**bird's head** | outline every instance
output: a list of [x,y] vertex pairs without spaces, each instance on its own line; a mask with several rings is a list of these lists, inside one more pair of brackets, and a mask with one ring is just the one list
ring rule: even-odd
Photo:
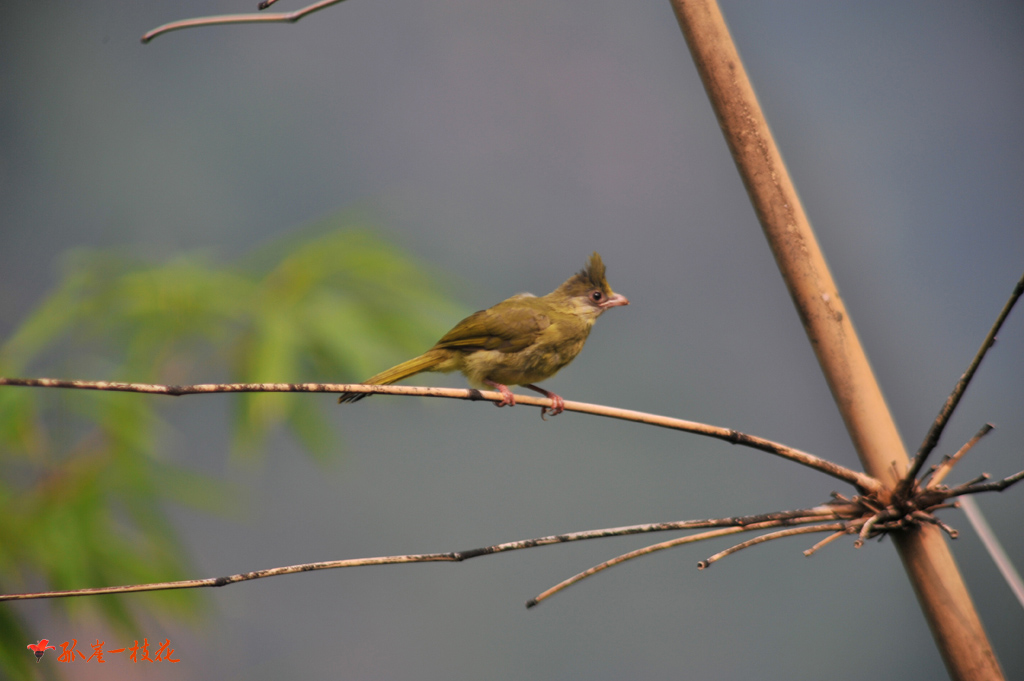
[[606,310],[617,306],[628,305],[629,301],[626,297],[613,291],[607,282],[605,266],[599,254],[594,252],[588,260],[586,267],[571,277],[557,289],[546,296],[553,304],[572,312],[582,317],[594,320]]

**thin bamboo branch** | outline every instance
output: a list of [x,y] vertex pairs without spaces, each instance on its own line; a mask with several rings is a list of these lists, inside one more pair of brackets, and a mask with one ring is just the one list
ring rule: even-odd
[[[924,490],[912,501],[919,509],[909,512],[892,507],[880,508],[865,496],[851,501],[834,492],[836,501],[811,508],[734,517],[643,524],[578,532],[503,543],[464,551],[422,554],[411,554],[299,564],[214,578],[84,589],[0,595],[0,601],[25,600],[223,586],[244,581],[317,570],[376,565],[428,562],[457,562],[485,555],[576,541],[654,532],[705,529],[709,531],[671,540],[632,551],[595,566],[558,584],[526,604],[530,607],[587,577],[632,559],[677,546],[727,535],[764,529],[808,525],[813,528],[771,533],[737,545],[698,564],[701,569],[734,552],[777,538],[812,532],[834,532],[830,536],[803,553],[808,556],[843,535],[861,530],[854,546],[858,547],[870,536],[925,523],[937,525],[955,537],[956,531],[934,518],[933,511],[952,506],[945,500],[954,495],[1001,490],[1024,478],[1023,471],[1003,480],[982,485],[977,482],[988,478],[984,475],[955,489]],[[827,519],[841,522],[826,523]]]
[[1001,480],[985,483],[980,482],[987,479],[989,475],[982,475],[969,482],[951,489],[946,494],[947,498],[964,495],[992,491],[1003,491],[1008,487],[1024,479],[1024,470]]
[[948,458],[936,467],[935,471],[927,483],[926,489],[933,490],[946,478],[953,468],[963,457],[973,447],[995,427],[991,424],[985,424],[979,431],[952,456]]
[[0,594],[0,601],[30,600],[84,596],[119,594],[194,588],[226,586],[230,584],[276,576],[328,569],[380,565],[425,562],[448,562],[462,560],[455,553],[436,553],[434,554],[415,554],[317,562],[247,572],[222,577],[143,584],[28,593],[8,594]]
[[835,532],[833,534],[818,542],[808,549],[803,552],[806,557],[810,557],[820,549],[849,533],[849,528],[845,528]]
[[[884,483],[880,501],[887,505],[909,463],[901,438],[831,275],[721,13],[715,0],[670,0],[741,177],[853,443],[868,474]],[[956,680],[1004,678],[993,651],[951,555],[937,527],[922,525],[894,534],[895,543],[951,678]]]
[[855,548],[861,548],[870,536],[876,524],[882,519],[880,514],[875,514],[866,520],[866,522],[862,525],[857,539],[854,543]]
[[[344,0],[323,0],[292,12],[284,13],[261,13],[222,15],[194,18],[172,22],[162,25],[147,32],[141,37],[141,41],[144,45],[160,35],[177,30],[206,26],[245,23],[294,23],[305,16],[339,3]],[[260,9],[273,3],[268,3]]]
[[[504,399],[500,393],[470,389],[383,385],[312,383],[297,384],[275,383],[168,385],[99,381],[86,381],[44,378],[0,378],[0,386],[10,386],[132,392],[176,396],[203,394],[249,392],[277,392],[360,393],[434,397],[478,401],[500,402]],[[779,443],[731,429],[642,412],[580,402],[565,401],[565,410],[586,414],[629,421],[702,435],[766,452],[793,461],[854,485],[862,492],[879,492],[881,484],[871,477],[814,455]],[[516,404],[550,408],[554,403],[548,398],[516,394]]]
[[829,531],[835,533],[840,533],[847,528],[844,523],[828,523],[828,524],[791,528],[758,536],[717,553],[698,563],[698,569],[706,569],[719,560],[742,550],[765,542],[796,535]]
[[911,517],[921,523],[930,523],[940,528],[952,539],[956,539],[959,535],[958,531],[941,521],[930,513],[918,510],[911,513]]
[[995,343],[998,332],[1018,300],[1024,292],[1024,275],[1016,285],[975,356],[947,399],[915,455],[902,484],[904,490],[909,489],[925,461],[937,444],[943,431],[974,375],[988,351]]
[[320,570],[379,565],[424,562],[459,562],[481,556],[565,543],[620,536],[658,532],[716,528],[713,532],[724,533],[742,532],[760,528],[807,522],[819,522],[829,519],[855,518],[861,510],[856,504],[826,504],[810,508],[734,517],[641,524],[553,535],[504,543],[461,551],[420,554],[411,554],[306,563],[211,578],[133,585],[13,594],[0,594],[0,601],[26,600],[209,587],[217,587],[262,578]]
[[633,559],[657,552],[691,543],[758,529],[764,524],[758,524],[748,527],[735,527],[715,530],[677,538],[631,551],[596,565],[565,580],[551,587],[526,603],[526,608],[531,608],[563,590],[581,581],[602,571]]
[[[526,607],[531,608],[554,595],[583,580],[605,570],[642,556],[688,544],[734,534],[780,526],[779,520],[754,524],[744,527],[738,527],[714,530],[677,538],[631,551],[603,562],[558,583],[527,602]],[[820,522],[821,518],[794,518],[785,523],[789,525]],[[843,527],[843,523],[833,523],[828,526],[837,529]],[[703,565],[699,563],[697,568],[702,569]]]
[[[907,527],[907,522],[893,509],[875,509],[862,498],[858,501],[846,500],[805,509],[723,518],[642,524],[577,532],[516,541],[462,551],[422,554],[409,554],[300,564],[213,578],[109,587],[0,595],[0,601],[27,600],[222,586],[262,578],[319,570],[378,565],[426,562],[459,562],[480,556],[583,540],[657,532],[714,528],[704,532],[670,540],[638,549],[605,561],[558,584],[526,603],[531,607],[589,576],[636,558],[674,547],[738,533],[798,525],[814,525],[806,528],[772,533],[741,543],[698,563],[700,570],[731,553],[774,539],[812,532],[834,532],[803,553],[807,556],[842,536],[860,530],[855,546],[859,548],[872,534]],[[988,477],[982,476],[956,489],[928,492],[923,498],[931,499],[928,512],[918,510],[906,515],[915,523],[927,523],[939,526],[955,538],[957,532],[932,516],[933,511],[952,506],[942,501],[949,496],[1004,489],[1024,478],[1023,472],[984,486],[975,483]],[[842,522],[825,523],[829,518]]]

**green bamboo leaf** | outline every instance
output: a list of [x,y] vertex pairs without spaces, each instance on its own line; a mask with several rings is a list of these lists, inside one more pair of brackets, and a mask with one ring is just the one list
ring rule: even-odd
[[[74,252],[65,257],[63,280],[0,346],[0,375],[50,375],[161,383],[359,380],[388,363],[427,347],[466,311],[442,294],[442,277],[364,229],[339,229],[344,220],[335,217],[267,245],[236,263],[218,263],[208,254],[186,254],[162,263],[149,263],[119,252]],[[132,394],[2,388],[0,392],[0,588],[7,592],[40,588],[72,588],[181,579],[190,573],[188,558],[166,513],[166,504],[180,504],[215,514],[242,506],[237,490],[163,460],[162,444],[171,432],[161,416],[177,401]],[[231,397],[235,414],[233,450],[256,450],[274,429],[285,429],[320,461],[339,449],[325,412],[335,401],[290,395],[244,394]],[[59,604],[68,611],[98,611],[110,623],[128,631],[137,626],[137,612],[149,610],[194,618],[202,601],[196,592],[175,591],[169,594],[73,599]],[[5,608],[0,611],[0,666],[11,674],[27,668],[21,621]]]

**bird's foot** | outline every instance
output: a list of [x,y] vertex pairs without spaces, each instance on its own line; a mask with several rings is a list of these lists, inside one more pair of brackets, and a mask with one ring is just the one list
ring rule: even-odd
[[485,383],[486,383],[500,392],[502,396],[502,401],[494,403],[496,407],[515,406],[515,396],[507,386],[487,379],[485,379]]
[[542,419],[546,421],[546,415],[554,416],[563,412],[565,408],[565,403],[562,397],[533,384],[527,384],[526,387],[543,395],[552,401],[552,406],[548,407],[542,407],[541,412]]

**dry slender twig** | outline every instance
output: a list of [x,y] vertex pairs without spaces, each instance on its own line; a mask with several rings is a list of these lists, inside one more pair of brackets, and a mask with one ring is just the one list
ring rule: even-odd
[[[477,401],[500,402],[503,398],[500,393],[470,389],[385,385],[312,383],[298,384],[272,383],[169,385],[97,381],[85,381],[43,378],[0,378],[0,385],[130,392],[176,396],[199,394],[247,392],[287,392],[360,393],[436,397]],[[763,451],[788,459],[854,485],[862,492],[878,492],[882,486],[874,478],[803,451],[775,442],[731,429],[642,412],[586,403],[566,401],[564,410],[640,423],[698,434]],[[550,408],[553,403],[549,398],[516,394],[516,404]]]
[[[925,510],[915,509],[908,512],[901,508],[877,506],[873,501],[859,496],[856,500],[849,500],[837,493],[832,494],[841,503],[812,509],[816,514],[793,512],[786,517],[766,518],[746,525],[713,530],[670,540],[632,551],[603,562],[571,577],[548,589],[526,603],[528,608],[581,581],[602,571],[641,556],[695,542],[743,532],[796,525],[810,525],[766,534],[738,544],[714,555],[698,564],[698,569],[704,569],[714,562],[743,549],[776,539],[801,534],[820,532],[834,533],[804,552],[804,556],[810,556],[819,549],[844,535],[857,532],[859,537],[854,543],[855,548],[860,548],[868,538],[926,523],[937,525],[955,539],[957,531],[938,520],[932,513],[936,510],[953,507],[944,500],[954,494],[966,494],[984,491],[1000,491],[1024,478],[1023,472],[984,486],[976,485],[949,490],[921,496],[931,500]],[[835,518],[842,518],[843,522],[821,523],[826,509],[833,509]],[[854,516],[850,515],[851,507],[859,510]]]
[[933,473],[927,484],[926,489],[934,489],[940,484],[967,452],[995,427],[991,424],[985,424],[979,431],[952,456],[947,458],[935,468]]
[[[781,526],[779,520],[753,524],[746,527],[735,527],[710,531],[678,538],[645,547],[623,554],[594,566],[567,579],[546,590],[526,603],[527,608],[531,608],[554,595],[575,584],[602,571],[634,559],[660,551],[696,542],[744,532]],[[790,518],[785,524],[815,523],[821,521],[820,517],[811,518]],[[842,528],[843,524],[833,524]],[[703,566],[698,564],[699,569]]]
[[715,562],[741,550],[769,541],[795,535],[829,531],[834,533],[846,530],[846,523],[828,523],[828,524],[791,528],[761,535],[726,549],[698,563],[698,569],[705,569]]
[[[144,45],[159,35],[178,30],[204,26],[245,23],[294,23],[305,16],[339,3],[344,0],[321,0],[321,2],[314,3],[295,11],[286,13],[269,13],[247,14],[221,15],[188,19],[167,23],[149,31],[142,36],[141,41]],[[261,10],[277,0],[260,5]]]
[[937,445],[942,433],[984,357],[995,342],[997,334],[1019,298],[1024,294],[1024,275],[1016,285],[968,368],[960,378],[944,404],[914,457],[899,487],[899,493],[906,493],[913,485],[917,475],[927,458]]
[[871,534],[876,524],[880,522],[883,518],[882,513],[876,513],[868,518],[862,526],[858,535],[858,539],[854,543],[854,547],[860,549],[871,535]]
[[1024,478],[1022,472],[996,482],[980,484],[986,475],[952,489],[925,490],[920,493],[921,507],[908,510],[891,507],[880,508],[865,496],[848,499],[834,492],[835,501],[811,508],[746,516],[635,525],[578,532],[510,542],[463,551],[421,554],[411,554],[309,563],[268,569],[214,578],[122,586],[0,595],[0,601],[25,600],[222,586],[261,578],[319,570],[362,566],[424,562],[458,562],[485,555],[583,540],[656,532],[716,528],[708,531],[671,540],[626,553],[567,579],[528,602],[526,607],[532,607],[541,601],[591,575],[640,556],[686,544],[727,535],[764,529],[808,525],[801,529],[770,533],[735,546],[702,562],[698,567],[704,567],[725,556],[747,547],[785,536],[814,532],[835,533],[805,552],[807,556],[842,535],[861,530],[855,547],[869,537],[925,523],[938,525],[954,536],[956,532],[932,516],[933,511],[951,506],[945,501],[952,496],[1002,490]]
[[327,569],[364,566],[423,562],[456,561],[463,559],[452,553],[436,553],[432,554],[415,554],[308,563],[236,574],[222,577],[143,584],[79,589],[74,590],[11,594],[0,595],[0,601],[29,600],[53,598],[130,593],[208,587],[219,587],[240,582],[275,576]]
[[981,483],[989,477],[987,474],[980,476],[969,482],[949,490],[946,494],[947,498],[958,496],[991,491],[1003,491],[1008,487],[1024,479],[1024,470],[1001,480],[995,481],[988,483]]
[[932,514],[921,511],[914,511],[910,514],[913,519],[917,520],[920,522],[934,524],[947,533],[948,536],[952,539],[958,538],[959,534],[957,530],[942,522]]
[[818,542],[808,549],[803,552],[806,557],[810,557],[820,549],[838,539],[850,533],[851,528],[844,528],[844,529],[837,531],[828,537]]
[[423,562],[458,562],[485,555],[578,541],[655,532],[701,529],[714,527],[727,528],[727,532],[740,532],[799,520],[803,522],[817,522],[832,518],[855,517],[859,510],[855,504],[825,504],[812,508],[736,517],[642,524],[569,533],[504,543],[462,551],[421,554],[412,554],[318,562],[287,566],[212,578],[134,585],[14,594],[0,594],[0,601],[25,600],[92,595],[103,595],[189,588],[216,587],[268,577],[320,570],[377,565]]

